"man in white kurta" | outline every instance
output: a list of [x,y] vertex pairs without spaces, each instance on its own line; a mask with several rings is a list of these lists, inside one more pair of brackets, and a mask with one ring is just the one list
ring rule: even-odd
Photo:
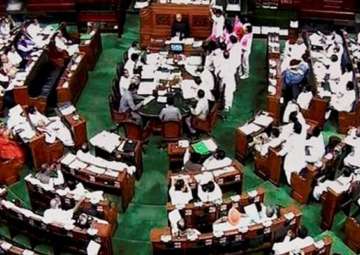
[[288,184],[292,183],[291,182],[291,175],[293,172],[298,173],[306,166],[305,155],[305,145],[306,147],[305,137],[302,132],[303,127],[297,121],[294,125],[294,133],[290,135],[284,144],[281,150],[278,154],[280,156],[285,156],[284,161],[284,165],[283,165],[286,177]]

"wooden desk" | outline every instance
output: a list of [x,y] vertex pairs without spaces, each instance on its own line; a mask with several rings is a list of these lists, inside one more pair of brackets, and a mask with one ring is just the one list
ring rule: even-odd
[[359,254],[360,250],[360,225],[358,221],[354,218],[352,217],[348,217],[345,224],[345,242],[355,253]]
[[49,0],[27,0],[26,5],[26,10],[29,12],[35,13],[58,12],[75,12],[75,10],[76,0],[61,0],[57,1]]
[[[258,113],[257,115],[247,122],[247,123],[240,127],[235,130],[235,155],[236,159],[242,162],[249,156],[252,151],[252,147],[248,144],[253,140],[253,138],[266,131],[266,129],[267,129],[272,126],[272,122],[268,126],[264,126],[258,125],[254,123],[254,124],[260,128],[256,131],[249,134],[244,133],[241,128],[245,125],[249,124],[254,122],[254,121],[256,117],[261,115],[261,113]],[[273,117],[275,122],[275,119],[271,113],[269,113],[271,117]]]
[[184,155],[187,149],[188,148],[181,147],[177,144],[179,143],[168,143],[167,148],[167,152],[169,160],[169,166],[170,170],[174,170],[181,169],[181,168],[183,165],[183,161]]
[[32,158],[35,169],[39,169],[44,163],[50,164],[55,162],[63,156],[64,150],[64,146],[61,142],[60,140],[56,139],[55,143],[51,144],[46,143],[45,140],[45,134],[39,134],[32,138],[28,144]]
[[[58,197],[61,199],[62,209],[68,210],[68,209],[74,208],[79,199],[75,199],[74,195],[68,192],[64,195],[59,195],[56,189],[64,190],[64,187],[57,187],[52,190],[48,190],[44,189],[41,185],[35,185],[30,181],[29,181],[26,176],[25,180],[26,186],[29,194],[31,206],[32,210],[37,211],[44,211],[49,208],[50,202],[53,198]],[[117,218],[118,210],[110,205],[110,200],[104,199],[96,204],[97,215],[92,215],[94,216],[103,219],[107,221],[111,224],[112,234],[116,230],[117,224]],[[91,207],[92,205],[91,201],[87,198],[80,204],[80,211],[83,207],[85,209]],[[64,186],[67,187],[67,185]]]
[[79,46],[80,51],[85,53],[86,55],[86,60],[88,67],[89,70],[93,70],[100,55],[101,55],[102,49],[102,42],[100,32],[100,30],[96,28],[89,33],[93,33],[93,35],[91,39],[82,41],[81,42]]
[[[204,203],[200,206],[195,203],[186,204],[184,208],[180,209],[179,210],[184,219],[186,228],[195,228],[203,232],[202,229],[204,228],[209,229],[216,220],[224,216],[227,216],[229,211],[233,206],[237,208],[240,212],[244,212],[244,207],[253,203],[257,202],[264,203],[265,190],[261,188],[256,189],[257,193],[256,197],[250,197],[249,193],[245,193],[240,196],[238,201],[234,201],[230,198],[226,199],[219,205],[212,203]],[[177,208],[176,206],[168,202],[166,206],[168,213]]]
[[75,55],[71,58],[58,83],[56,88],[57,94],[57,103],[59,104],[67,102],[71,102],[75,104],[80,96],[82,91],[86,84],[88,77],[88,73],[86,59],[86,53],[80,53]]
[[[272,221],[273,224],[269,227],[265,227],[261,224],[256,224],[249,226],[249,229],[245,233],[241,232],[237,229],[224,232],[223,236],[219,237],[215,237],[212,232],[202,234],[195,240],[189,240],[184,236],[177,237],[171,235],[170,228],[152,229],[150,236],[154,255],[171,254],[209,254],[213,253],[218,254],[239,254],[240,251],[245,254],[271,248],[274,242],[282,241],[289,229],[296,233],[299,228],[301,215],[300,211],[294,207],[290,207],[281,210],[280,217]],[[290,221],[285,218],[285,214],[292,212],[295,216]],[[170,236],[170,242],[163,242],[161,239],[162,236]]]
[[176,4],[161,4],[157,2],[153,2],[149,7],[145,8],[140,11],[140,41],[141,47],[147,48],[150,44],[152,39],[170,39],[171,35],[171,27],[175,18],[176,13],[181,13],[184,19],[188,21],[190,29],[190,36],[199,39],[203,40],[210,36],[212,23],[211,24],[210,18],[209,5],[196,5],[188,4],[190,5]]
[[[11,255],[23,255],[26,250],[29,251],[29,250],[18,247],[18,246],[3,240],[0,240],[0,246],[3,247],[5,245],[11,245],[10,248],[11,249],[6,250],[6,254]],[[39,254],[33,251],[31,251],[33,255],[39,255]]]
[[112,255],[112,249],[111,228],[110,224],[105,224],[93,221],[90,228],[96,229],[97,233],[94,235],[90,235],[87,231],[87,229],[83,229],[75,226],[72,230],[67,230],[62,224],[52,223],[47,224],[43,222],[43,216],[35,214],[25,214],[24,209],[30,213],[31,211],[25,209],[14,205],[10,208],[6,207],[5,205],[8,201],[1,199],[0,202],[0,214],[10,228],[10,232],[13,236],[19,233],[25,234],[27,236],[33,241],[37,241],[50,243],[57,253],[64,250],[79,254],[87,254],[86,249],[88,244],[92,239],[101,245],[100,254],[108,255]]
[[[242,186],[244,170],[244,166],[240,163],[238,161],[234,160],[232,166],[233,166],[233,170],[224,174],[222,174],[218,176],[214,176],[214,180],[222,189],[222,191],[229,190],[235,191],[240,194],[242,190]],[[190,187],[193,191],[197,189],[197,184],[198,184],[195,177],[206,171],[190,171],[192,172],[187,172],[184,174],[176,174],[169,172],[168,173],[168,188],[170,188],[171,184],[171,179],[176,177],[177,176],[181,175],[186,178],[188,178],[188,182]],[[209,171],[208,172],[212,173],[215,171]]]
[[267,155],[263,156],[259,153],[255,153],[255,173],[262,177],[262,178],[267,179],[272,183],[277,186],[281,185],[280,184],[281,177],[282,171],[282,165],[283,159],[282,157],[277,155],[277,152],[280,151],[280,148],[272,148],[270,147]]
[[351,203],[350,203],[344,208],[340,208],[341,205],[345,202],[349,200],[349,196],[346,192],[338,193],[329,187],[326,192],[322,195],[321,200],[322,204],[321,217],[322,215],[321,222],[321,228],[325,230],[331,229],[336,213],[341,209],[343,209],[349,213],[351,208]]
[[64,124],[68,127],[71,132],[74,142],[74,148],[79,150],[81,146],[87,142],[87,131],[86,120],[81,116],[76,113],[74,113],[66,115],[62,115],[60,111],[58,111],[58,114],[61,118]]
[[[95,144],[92,144],[90,138],[90,142],[95,149],[95,155],[102,158],[109,160],[123,162],[129,165],[134,165],[136,168],[135,177],[139,180],[142,175],[143,170],[142,151],[142,145],[141,141],[131,140],[117,135],[119,142],[119,146],[112,151],[107,151],[106,149]],[[121,144],[127,144],[127,143],[131,144],[133,148],[129,151],[124,150],[123,146],[120,150]]]
[[64,175],[65,179],[70,180],[76,180],[81,182],[85,186],[97,190],[102,190],[111,193],[115,195],[121,196],[123,210],[125,210],[132,199],[134,192],[135,181],[134,177],[129,174],[124,170],[118,172],[117,176],[111,176],[104,174],[98,174],[88,169],[89,165],[87,167],[80,169],[74,169],[62,163],[61,164],[61,169]]

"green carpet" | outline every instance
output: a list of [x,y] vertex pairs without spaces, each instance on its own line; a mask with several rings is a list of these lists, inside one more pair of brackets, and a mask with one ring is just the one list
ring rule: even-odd
[[[167,195],[166,173],[168,169],[167,153],[158,149],[159,137],[152,137],[146,148],[146,152],[143,157],[144,163],[144,174],[136,184],[135,196],[126,212],[119,215],[118,220],[119,224],[113,238],[114,254],[127,255],[146,255],[151,254],[151,245],[149,241],[149,234],[152,228],[166,226],[167,218],[165,207]],[[132,41],[139,39],[139,20],[137,15],[128,15],[122,38],[120,39],[114,34],[102,34],[103,52],[94,71],[89,73],[89,81],[80,98],[77,107],[81,114],[86,118],[89,137],[103,130],[112,127],[109,111],[108,102],[111,86],[111,82],[115,74],[116,63],[121,61],[123,52],[127,49]],[[234,140],[235,128],[247,121],[257,110],[264,109],[267,89],[266,82],[266,41],[261,39],[255,39],[251,56],[251,75],[249,79],[240,83],[237,90],[233,107],[226,120],[218,122],[213,134],[219,145],[233,158],[234,152]],[[332,232],[323,232],[319,226],[321,205],[315,203],[305,206],[301,206],[303,214],[303,223],[309,230],[310,234],[314,237],[321,235],[330,235],[335,242],[333,250],[342,254],[354,254],[343,244],[343,225],[345,218],[341,212],[337,215]],[[290,189],[285,183],[280,187],[276,187],[269,182],[263,180],[254,174],[252,159],[245,164],[244,192],[262,186],[266,191],[265,200],[266,204],[278,204],[282,206],[287,206],[294,203],[300,206],[290,196]],[[29,199],[24,182],[20,181],[10,188],[10,197],[20,199],[24,202],[25,206],[29,206]],[[327,124],[326,129],[326,138],[334,133],[335,129],[333,125]],[[23,176],[29,171],[25,170]],[[6,231],[0,231],[0,235]]]

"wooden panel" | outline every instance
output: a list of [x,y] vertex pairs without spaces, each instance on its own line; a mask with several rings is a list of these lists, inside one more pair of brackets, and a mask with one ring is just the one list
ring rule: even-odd
[[189,21],[190,31],[190,35],[196,39],[206,39],[210,35],[211,29],[211,25],[209,9],[208,5],[186,5],[164,4],[154,3],[149,7],[141,10],[140,15],[140,25],[141,35],[140,42],[142,47],[148,47],[152,39],[169,39],[170,37],[171,27],[175,19],[175,15],[178,13],[182,14],[185,20]]

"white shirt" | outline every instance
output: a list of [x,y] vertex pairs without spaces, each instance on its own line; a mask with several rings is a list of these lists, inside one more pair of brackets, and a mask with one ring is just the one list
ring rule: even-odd
[[213,101],[214,101],[214,97],[211,91],[212,90],[214,89],[214,78],[211,72],[206,68],[203,71],[200,76],[202,83],[200,84],[200,88],[205,91],[205,96],[208,100]]
[[209,112],[209,104],[207,98],[206,99],[205,97],[198,100],[195,108],[191,108],[191,113],[197,117],[203,120],[205,120],[206,119]]
[[202,189],[200,183],[198,186],[198,196],[202,202],[210,202],[221,201],[222,199],[222,192],[218,184],[214,182],[214,184],[215,186],[213,191],[211,192],[204,192]]
[[213,24],[213,36],[214,34],[216,38],[221,37],[223,35],[223,31],[225,23],[225,19],[223,15],[217,16],[213,14],[212,16]]
[[306,145],[309,151],[310,155],[307,155],[306,160],[311,163],[319,161],[324,156],[325,152],[325,146],[324,139],[322,134],[321,133],[318,137],[312,136],[310,139],[306,140]]
[[187,183],[186,184],[187,190],[186,192],[180,191],[176,191],[174,186],[171,186],[170,191],[169,189],[169,194],[171,201],[172,204],[175,205],[184,205],[188,203],[193,199],[191,191],[191,189]]
[[123,76],[120,78],[119,85],[119,90],[121,95],[123,95],[123,93],[127,90],[128,90],[129,87],[131,82],[131,78],[130,77],[126,78],[127,77]]
[[136,63],[130,59],[126,62],[126,63],[124,67],[124,69],[126,69],[129,73],[129,77],[132,77],[134,75],[134,71],[135,65]]
[[22,59],[20,55],[15,51],[16,52],[9,51],[7,54],[7,56],[9,60],[9,61],[12,65],[17,66],[22,62]]
[[71,208],[70,210],[54,209],[50,208],[50,209],[45,210],[43,218],[44,217],[48,223],[58,223],[64,225],[73,225],[74,221],[75,220],[72,220],[73,215],[73,211]]
[[312,92],[310,91],[305,91],[300,93],[297,99],[297,103],[300,107],[302,109],[306,110],[308,109],[310,104],[313,97]]

